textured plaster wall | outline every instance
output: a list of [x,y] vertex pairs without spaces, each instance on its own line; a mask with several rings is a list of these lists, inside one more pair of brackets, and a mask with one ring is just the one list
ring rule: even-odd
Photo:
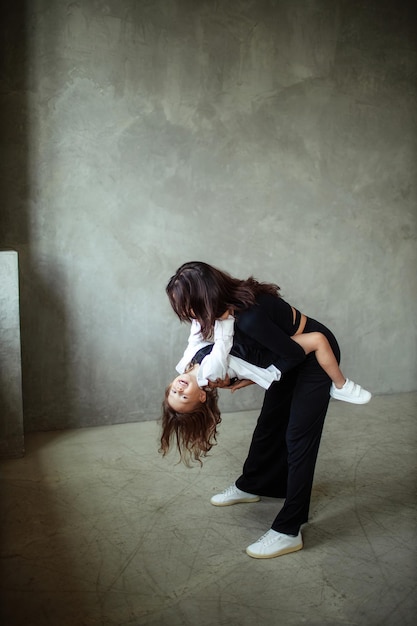
[[0,250],[0,391],[0,458],[11,457],[23,456],[24,444],[22,397],[20,328],[19,315],[18,262],[17,254],[14,250]]
[[[157,418],[165,384],[170,380],[188,333],[171,312],[164,291],[166,282],[182,261],[197,259],[216,264],[238,276],[278,281],[285,297],[308,314],[328,324],[340,340],[344,372],[378,394],[416,389],[416,97],[416,53],[411,2],[336,0],[205,0],[80,0],[74,3],[61,0],[18,1],[9,10],[2,26],[3,63],[1,104],[4,115],[1,173],[3,184],[0,244],[18,249],[21,274],[21,320],[25,425],[28,430],[71,427]],[[263,393],[252,387],[232,396],[222,392],[223,411],[259,406]]]

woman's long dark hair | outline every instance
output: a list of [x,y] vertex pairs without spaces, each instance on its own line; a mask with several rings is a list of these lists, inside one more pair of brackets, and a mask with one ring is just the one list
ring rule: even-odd
[[207,339],[210,335],[216,319],[220,318],[228,309],[238,312],[253,305],[259,293],[269,293],[279,298],[279,286],[271,283],[260,283],[251,276],[245,280],[238,279],[206,263],[196,261],[184,263],[170,279],[166,289],[172,308],[181,321],[189,321],[194,318],[200,323],[202,336]]
[[166,388],[162,409],[162,431],[159,451],[165,457],[174,441],[180,455],[180,460],[186,465],[190,467],[192,460],[202,464],[201,459],[206,456],[216,442],[217,438],[217,427],[221,421],[220,411],[218,407],[218,392],[216,388],[210,389],[206,387],[206,401],[200,404],[189,413],[180,413],[171,408],[168,401],[168,397],[171,385]]

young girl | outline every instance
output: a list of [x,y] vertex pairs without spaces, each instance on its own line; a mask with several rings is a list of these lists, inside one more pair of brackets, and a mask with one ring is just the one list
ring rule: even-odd
[[[248,350],[233,344],[233,334],[234,318],[228,315],[228,319],[216,320],[214,327],[214,343],[203,339],[198,321],[193,320],[187,348],[183,357],[176,367],[180,373],[166,389],[162,409],[162,430],[160,450],[165,456],[174,438],[182,461],[188,466],[191,459],[201,463],[201,457],[205,457],[216,441],[217,427],[221,420],[216,385],[210,381],[240,380],[235,384],[229,387],[232,391],[242,385],[256,383],[266,389],[275,381],[280,380],[281,372],[272,364],[264,368],[259,367],[236,356],[244,351],[247,358],[251,355]],[[218,386],[227,386],[226,382]]]
[[[291,337],[296,343],[302,347],[306,355],[314,351],[318,362],[332,380],[330,395],[336,399],[356,404],[365,404],[371,400],[371,393],[349,379],[345,378],[326,337],[321,332],[313,332],[301,334],[306,322],[305,318],[301,322],[297,333]],[[205,387],[209,381],[223,380],[227,372],[228,360],[233,343],[234,325],[233,311],[226,311],[220,319],[215,321],[214,334],[214,347],[211,353],[203,362],[205,373],[200,370],[198,378],[200,387]],[[187,347],[182,358],[175,368],[180,374],[184,372],[197,350],[210,343],[203,339],[200,323],[193,319]],[[230,387],[232,391],[258,381],[251,378],[247,377],[245,384],[236,383]],[[286,371],[285,363],[281,361],[279,367],[281,372]],[[274,359],[275,366],[280,359],[276,355]],[[261,384],[265,389],[270,386]],[[242,375],[234,377],[242,379]],[[250,365],[246,363],[246,369]]]
[[[183,415],[188,415],[188,422],[200,423],[204,432],[205,424],[210,423],[213,429],[211,439],[215,442],[216,426],[220,421],[220,412],[217,405],[218,396],[213,390],[214,385],[228,387],[232,392],[242,387],[255,383],[266,389],[275,381],[279,380],[285,365],[276,357],[268,368],[260,368],[231,354],[234,332],[234,318],[228,310],[220,320],[215,320],[213,344],[203,339],[199,322],[192,320],[191,330],[186,350],[176,369],[180,373],[167,388],[163,405],[163,450],[168,451],[170,437],[168,424],[171,428],[187,419]],[[343,375],[328,341],[322,333],[314,332],[303,335],[296,335],[292,337],[304,350],[308,354],[314,351],[319,363],[333,381],[330,394],[340,393],[339,399],[362,405],[370,400],[371,394],[356,384],[346,379]],[[182,460],[186,459],[185,450],[189,451],[190,440],[187,446],[181,445],[180,441],[186,429],[174,432]],[[197,431],[194,427],[192,440],[196,442],[200,438],[196,436]],[[192,454],[193,458],[197,460],[195,448]],[[210,351],[201,351],[211,345]],[[211,445],[204,451],[211,449]]]

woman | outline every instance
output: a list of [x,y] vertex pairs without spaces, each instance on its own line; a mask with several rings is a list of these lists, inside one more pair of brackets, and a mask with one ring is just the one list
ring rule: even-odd
[[334,335],[322,324],[304,315],[282,299],[277,285],[257,282],[252,276],[246,280],[237,279],[214,267],[202,262],[190,262],[182,265],[168,283],[166,290],[173,309],[181,321],[196,319],[199,323],[203,337],[208,338],[216,321],[227,311],[232,311],[235,318],[235,332],[241,343],[257,348],[261,360],[263,353],[272,352],[279,355],[284,365],[280,382],[274,382],[266,392],[242,474],[233,485],[211,499],[212,505],[221,506],[257,501],[262,496],[285,498],[285,504],[273,522],[270,530],[246,550],[253,558],[270,558],[299,550],[303,547],[300,526],[307,522],[315,466],[324,422],[329,402],[331,380],[319,364],[313,351],[309,355],[291,337],[300,333],[321,332],[327,339],[339,363],[340,351]]

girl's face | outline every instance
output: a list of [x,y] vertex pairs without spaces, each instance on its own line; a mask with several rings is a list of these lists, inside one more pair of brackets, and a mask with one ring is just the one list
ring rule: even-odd
[[198,386],[196,377],[191,373],[185,373],[176,377],[170,386],[167,399],[171,408],[180,413],[185,413],[193,411],[198,404],[206,402],[206,392]]

